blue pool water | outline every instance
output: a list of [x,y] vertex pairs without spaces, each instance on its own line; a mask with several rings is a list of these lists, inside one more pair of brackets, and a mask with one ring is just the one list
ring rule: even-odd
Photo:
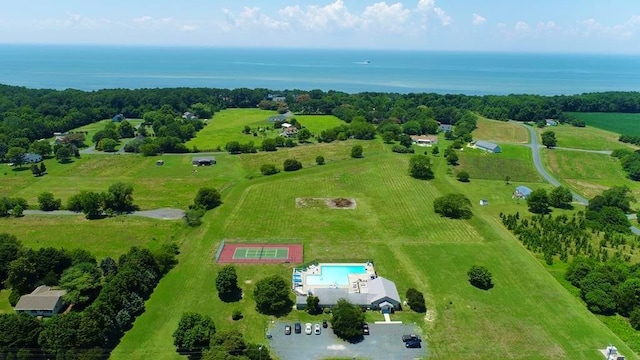
[[348,274],[366,274],[366,269],[364,265],[321,265],[321,271],[319,275],[306,275],[306,285],[334,285],[344,286],[348,285]]

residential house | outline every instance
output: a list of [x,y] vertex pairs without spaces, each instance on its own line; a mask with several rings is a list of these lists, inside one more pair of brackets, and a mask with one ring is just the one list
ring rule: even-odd
[[50,286],[43,285],[36,288],[32,293],[21,296],[14,309],[18,313],[26,313],[35,316],[52,316],[58,313],[62,308],[64,304],[62,297],[66,294],[66,290],[53,290]]
[[42,161],[43,159],[41,155],[32,153],[26,153],[23,158],[24,159],[24,163],[28,164],[31,163],[38,163]]
[[453,131],[453,125],[445,124],[440,124],[439,126],[439,130],[442,132]]
[[475,147],[492,153],[499,153],[502,151],[501,150],[500,146],[494,143],[489,142],[481,140],[479,140],[475,143]]
[[412,142],[417,145],[420,146],[424,146],[429,147],[437,144],[439,142],[438,141],[437,137],[433,136],[411,136]]
[[282,130],[281,136],[287,137],[287,138],[296,136],[298,132],[298,130],[295,126],[291,126],[289,127],[283,128],[283,132]]
[[194,113],[190,112],[185,112],[182,116],[183,119],[190,120],[196,120],[199,118]]
[[525,199],[532,193],[531,189],[525,186],[517,186],[516,189],[513,194],[513,198],[520,199]]
[[546,126],[557,126],[558,124],[558,122],[553,119],[545,119],[545,122]]
[[120,122],[126,119],[126,117],[122,114],[118,114],[112,117],[112,121],[116,122]]

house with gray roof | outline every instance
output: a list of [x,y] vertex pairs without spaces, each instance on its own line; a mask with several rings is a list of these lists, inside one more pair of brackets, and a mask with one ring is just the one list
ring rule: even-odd
[[26,153],[23,157],[23,162],[26,164],[34,163],[38,163],[42,161],[43,159],[43,157],[41,155],[33,153]]
[[35,316],[52,316],[58,313],[62,308],[64,304],[63,297],[67,292],[64,290],[53,290],[50,286],[43,285],[36,288],[32,293],[21,296],[14,309],[18,313],[26,313]]
[[532,192],[533,191],[529,188],[521,185],[522,186],[517,186],[515,192],[514,190],[513,198],[520,199],[526,199]]
[[481,140],[478,140],[475,145],[476,148],[484,150],[488,152],[495,153],[500,153],[501,151],[501,147],[497,144]]
[[[349,290],[349,288],[331,287],[315,288],[311,290],[309,295],[317,296],[319,300],[319,306],[323,308],[331,308],[337,304],[338,300],[344,299],[354,304],[366,309],[374,309],[386,313],[401,309],[401,304],[400,297],[394,282],[379,276],[366,282],[366,286],[360,284],[360,292],[354,292]],[[296,296],[296,305],[297,309],[302,309],[306,308],[307,302],[307,296]]]
[[445,124],[440,124],[439,126],[439,130],[442,132],[453,131],[453,125]]

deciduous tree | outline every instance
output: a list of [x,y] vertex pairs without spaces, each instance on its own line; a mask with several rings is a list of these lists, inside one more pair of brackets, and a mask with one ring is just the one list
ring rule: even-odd
[[332,311],[331,325],[335,335],[342,339],[351,340],[362,336],[362,325],[365,319],[365,315],[364,314],[359,306],[351,303],[344,299],[340,299],[333,308]]
[[544,214],[549,212],[549,197],[545,189],[535,189],[527,198],[527,203],[530,211],[537,214]]
[[352,158],[361,158],[363,154],[363,149],[361,145],[355,145],[351,148],[351,152],[350,154]]
[[238,278],[235,267],[231,265],[227,265],[222,268],[218,273],[216,279],[216,289],[221,300],[226,301],[231,301],[238,300],[241,294],[241,290],[238,286]]
[[61,206],[61,199],[55,199],[53,194],[50,192],[44,192],[38,195],[39,209],[43,211],[51,211],[58,210]]
[[257,311],[263,314],[274,315],[282,315],[290,312],[292,303],[291,299],[289,297],[290,291],[287,282],[281,277],[277,275],[273,275],[260,280],[255,284],[253,295],[256,302],[256,307]]
[[555,132],[551,131],[544,131],[541,136],[543,145],[547,147],[548,148],[552,148],[556,146],[557,145],[557,141],[556,137]]
[[549,194],[549,204],[553,207],[566,209],[571,207],[571,203],[573,199],[573,195],[569,189],[563,186],[558,186],[553,189]]
[[6,157],[9,161],[9,162],[13,163],[13,166],[21,167],[25,162],[25,158],[26,151],[24,148],[18,147],[10,147],[7,152]]
[[194,204],[207,210],[212,209],[218,206],[222,203],[221,201],[221,197],[217,189],[205,187],[206,188],[200,188],[194,200]]
[[477,265],[473,265],[467,273],[468,278],[471,285],[484,290],[487,290],[493,287],[492,279],[492,275],[490,271],[486,267]]
[[426,156],[422,155],[415,155],[410,158],[409,164],[409,172],[411,176],[418,179],[428,180],[434,178],[434,174],[431,168],[431,163],[430,159]]
[[471,202],[465,195],[457,193],[452,193],[436,198],[434,201],[433,206],[436,213],[442,216],[455,219],[468,219],[472,217]]

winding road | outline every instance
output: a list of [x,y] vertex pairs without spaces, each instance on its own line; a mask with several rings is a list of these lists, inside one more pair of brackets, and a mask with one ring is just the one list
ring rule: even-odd
[[[530,142],[526,145],[532,149],[532,157],[536,169],[543,178],[551,184],[556,187],[561,185],[561,183],[548,173],[543,166],[540,156],[540,145],[538,141],[537,133],[533,127],[518,122],[514,122],[525,127],[529,132],[530,138]],[[578,202],[584,205],[588,205],[588,199],[572,191],[573,198]],[[557,149],[598,153],[603,154],[610,154],[610,151],[602,151],[578,149],[566,148],[559,148]],[[635,235],[640,235],[640,229],[632,225],[630,228]],[[635,219],[634,215],[628,215],[628,219]]]

